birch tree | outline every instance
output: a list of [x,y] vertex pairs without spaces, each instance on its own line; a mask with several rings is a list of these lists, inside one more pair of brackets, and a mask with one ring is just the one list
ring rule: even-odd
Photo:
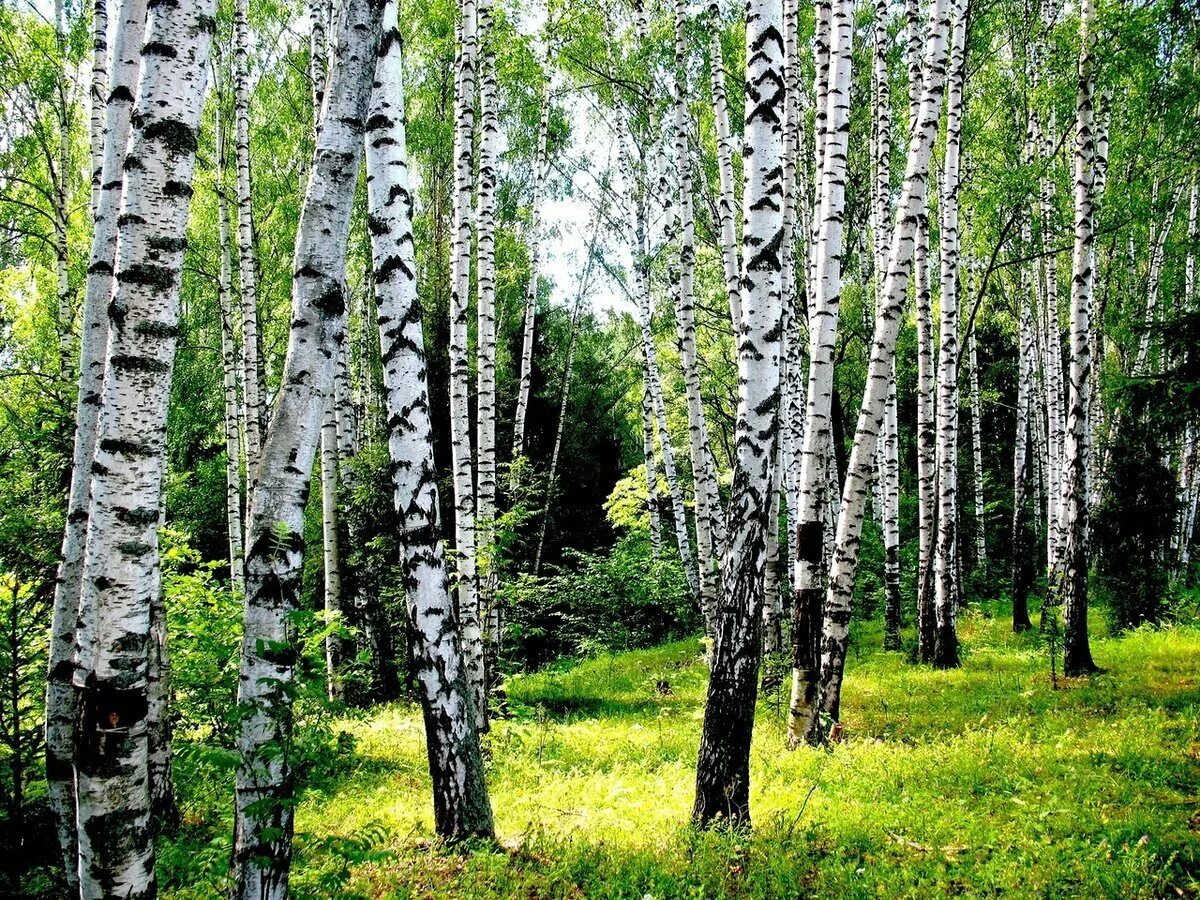
[[[840,716],[841,687],[849,635],[850,603],[859,557],[859,544],[879,430],[888,393],[888,383],[913,254],[915,231],[926,206],[926,186],[946,75],[946,45],[951,16],[948,0],[934,0],[926,43],[920,103],[892,237],[887,274],[877,316],[866,383],[847,472],[837,526],[837,536],[827,595],[822,640],[821,677],[821,711],[836,721]],[[955,18],[962,18],[965,0],[956,0]]]
[[[818,61],[818,75],[825,70],[829,82],[818,91],[818,141],[823,141],[819,172],[819,209],[814,218],[819,224],[812,267],[809,327],[809,369],[804,434],[800,465],[799,507],[796,525],[796,559],[793,572],[792,675],[788,739],[790,745],[814,739],[818,718],[819,645],[825,529],[829,503],[829,466],[832,443],[831,407],[833,391],[834,356],[842,287],[841,268],[844,241],[845,167],[850,126],[849,117],[852,52],[851,6],[847,0],[837,0],[831,10],[829,64]],[[818,55],[821,49],[818,31]]]
[[1075,226],[1071,304],[1071,351],[1069,409],[1064,458],[1066,513],[1064,563],[1061,586],[1064,615],[1064,673],[1070,676],[1098,671],[1091,655],[1087,631],[1088,583],[1087,532],[1089,506],[1087,492],[1087,440],[1088,392],[1090,385],[1090,323],[1094,230],[1093,222],[1094,152],[1094,85],[1093,64],[1095,10],[1091,0],[1082,0],[1080,7],[1081,45],[1078,74],[1074,176]]
[[722,567],[723,579],[698,761],[693,819],[700,825],[749,821],[749,761],[760,654],[760,627],[767,518],[778,427],[781,302],[779,253],[783,230],[782,197],[783,26],[780,6],[767,0],[748,0],[746,20],[746,65],[742,323],[738,344],[739,387],[735,460]]
[[74,826],[76,801],[72,764],[79,707],[77,694],[73,686],[76,625],[80,610],[84,555],[90,508],[89,491],[105,365],[109,325],[109,307],[115,285],[118,238],[118,217],[123,192],[125,160],[131,132],[131,117],[138,85],[147,6],[145,0],[121,0],[116,11],[109,96],[106,102],[101,186],[95,209],[92,244],[83,301],[75,431],[63,542],[54,590],[46,700],[46,775],[50,805],[54,814],[70,890],[78,890],[77,843]]
[[417,296],[415,249],[412,230],[412,200],[407,165],[402,47],[395,0],[389,0],[383,10],[383,36],[380,42],[366,137],[367,187],[379,335],[383,362],[394,500],[399,519],[406,600],[415,647],[416,682],[423,713],[433,791],[435,828],[440,837],[453,841],[473,836],[492,837],[493,825],[466,667],[463,661],[443,550],[438,535],[438,501],[421,312]]
[[462,632],[462,649],[477,727],[483,727],[486,720],[486,700],[482,625],[479,608],[475,526],[474,464],[470,426],[469,393],[470,366],[468,324],[470,292],[471,216],[476,80],[478,57],[476,0],[461,0],[458,28],[460,42],[456,60],[454,148],[454,176],[452,200],[452,243],[450,265],[450,428],[454,495],[457,608]]
[[741,311],[740,265],[736,234],[735,212],[736,206],[733,161],[733,146],[725,84],[724,58],[722,50],[719,5],[715,0],[709,4],[710,32],[709,50],[714,119],[717,136],[717,151],[719,186],[718,213],[721,241],[721,256],[725,287],[735,339],[740,332],[742,318]]
[[240,664],[238,701],[243,713],[237,743],[239,762],[236,774],[234,856],[235,897],[251,900],[282,898],[287,892],[293,819],[292,780],[287,752],[292,732],[290,693],[296,656],[290,617],[299,599],[305,507],[328,388],[333,379],[337,347],[343,338],[345,314],[345,261],[351,207],[361,157],[362,137],[380,26],[380,12],[367,0],[346,0],[338,22],[322,125],[318,133],[296,238],[289,343],[280,388],[251,496],[247,542],[245,621]]
[[81,705],[74,763],[80,897],[153,897],[156,891],[151,810],[150,709],[151,607],[159,599],[158,537],[166,447],[167,409],[178,326],[180,279],[201,109],[205,91],[215,5],[210,0],[193,6],[156,6],[150,15],[127,157],[117,234],[113,295],[90,488],[91,502],[83,564],[74,678]]

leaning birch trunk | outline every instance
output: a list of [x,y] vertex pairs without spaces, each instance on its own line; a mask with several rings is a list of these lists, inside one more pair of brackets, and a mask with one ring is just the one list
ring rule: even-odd
[[305,508],[328,388],[333,379],[337,345],[343,336],[345,313],[345,265],[350,215],[361,155],[363,129],[379,30],[379,13],[369,0],[347,0],[340,14],[323,118],[297,231],[289,346],[270,429],[257,467],[259,476],[251,495],[246,568],[247,585],[238,695],[243,717],[237,744],[240,758],[236,776],[236,825],[234,848],[235,897],[245,900],[270,900],[287,896],[293,818],[292,777],[286,753],[292,730],[290,694],[296,656],[290,616],[299,601]]
[[549,82],[544,83],[534,168],[534,178],[531,205],[531,223],[529,239],[530,268],[525,299],[522,339],[522,349],[519,373],[517,405],[515,410],[512,455],[514,460],[525,453],[526,420],[532,385],[532,365],[536,320],[540,254],[541,206],[547,167],[547,151],[550,104]]
[[239,261],[239,278],[241,293],[241,314],[245,456],[247,489],[252,490],[256,480],[253,473],[257,469],[265,432],[266,414],[264,398],[265,388],[261,379],[262,363],[258,327],[257,294],[258,277],[253,212],[249,138],[249,114],[250,92],[248,68],[249,39],[248,0],[234,0],[235,114],[235,148]]
[[495,214],[496,206],[496,161],[499,137],[494,32],[491,2],[484,0],[479,9],[482,38],[480,58],[480,125],[477,233],[477,331],[476,514],[476,549],[480,610],[485,624],[486,676],[488,688],[497,681],[501,636],[500,610],[496,598],[495,522],[497,485],[495,440],[496,410]]
[[483,728],[486,721],[486,692],[482,627],[479,605],[476,564],[474,470],[469,403],[470,366],[468,324],[470,294],[471,208],[477,53],[476,0],[461,0],[460,44],[456,67],[453,206],[452,221],[453,244],[451,251],[449,330],[450,376],[450,426],[455,518],[457,609],[460,622],[463,654],[477,727]]
[[67,34],[67,26],[63,0],[54,1],[57,62],[60,68],[59,77],[55,79],[59,145],[56,157],[50,165],[53,187],[53,223],[57,286],[56,314],[60,354],[60,372],[65,382],[73,380],[74,349],[73,344],[73,296],[69,281],[69,239],[71,208],[73,203],[72,190],[71,132],[73,113],[72,80],[69,76]]
[[81,705],[75,757],[80,894],[83,898],[156,896],[151,818],[150,702],[151,608],[159,593],[158,542],[166,451],[166,422],[178,322],[181,271],[200,117],[205,91],[215,3],[210,0],[196,5],[155,6],[149,23],[128,158],[138,164],[125,166],[114,293],[91,479],[91,504],[83,569],[75,683]]
[[384,30],[375,71],[375,84],[366,139],[367,185],[379,334],[382,355],[395,508],[398,512],[406,597],[433,789],[435,827],[439,836],[450,841],[493,834],[492,814],[485,781],[483,763],[447,577],[447,566],[439,536],[438,503],[421,314],[417,296],[416,263],[411,221],[412,200],[407,169],[402,51],[396,0],[389,0],[384,9]]
[[793,747],[802,742],[815,740],[818,724],[819,649],[822,617],[821,601],[824,569],[825,526],[830,502],[828,449],[832,447],[832,403],[835,349],[842,286],[841,267],[844,240],[845,166],[850,126],[849,113],[852,55],[851,5],[848,0],[838,0],[832,14],[829,80],[825,101],[828,117],[820,175],[818,230],[813,265],[811,312],[809,322],[809,369],[804,434],[800,465],[799,508],[795,529],[796,555],[793,572],[792,679],[789,709],[788,742]]
[[245,585],[242,496],[241,491],[241,444],[237,374],[238,368],[233,319],[232,296],[232,262],[230,220],[224,177],[226,170],[224,120],[224,105],[219,93],[216,114],[216,186],[219,227],[220,261],[218,288],[218,304],[221,323],[221,346],[223,370],[224,412],[224,432],[226,456],[226,518],[228,535],[231,587],[236,595],[244,595]]
[[698,760],[693,820],[700,825],[749,821],[749,761],[759,667],[765,541],[779,409],[779,365],[781,313],[779,253],[783,231],[782,211],[775,197],[782,197],[782,19],[780,6],[767,0],[752,0],[747,4],[746,65],[742,324],[738,344],[739,389],[734,470],[722,567],[723,581]]
[[688,147],[688,117],[686,93],[687,47],[685,0],[675,0],[675,66],[674,99],[675,161],[678,171],[678,204],[679,266],[675,300],[675,313],[686,399],[690,457],[694,483],[696,546],[699,603],[708,633],[712,633],[719,586],[718,552],[720,529],[717,523],[721,514],[715,460],[712,453],[702,400],[696,336],[693,278],[695,263],[695,228],[693,212],[691,158]]
[[91,211],[93,218],[98,214],[103,172],[105,139],[106,105],[108,98],[108,25],[107,0],[93,0],[92,32],[93,36],[92,73],[89,99],[90,121],[91,197]]
[[958,334],[959,252],[958,197],[966,56],[967,18],[969,14],[969,0],[961,0],[953,25],[949,61],[950,71],[946,102],[947,114],[941,202],[941,322],[938,398],[938,523],[935,562],[936,589],[935,594],[936,636],[933,663],[940,668],[956,667],[959,663],[956,620],[958,603],[956,573],[958,541],[957,463],[958,459]]
[[1074,175],[1075,230],[1071,300],[1071,351],[1069,409],[1065,448],[1066,510],[1065,544],[1061,586],[1064,615],[1064,675],[1073,676],[1097,671],[1090,652],[1087,630],[1088,581],[1087,528],[1089,507],[1087,493],[1087,439],[1088,393],[1090,385],[1090,319],[1094,230],[1093,226],[1094,136],[1092,53],[1095,39],[1093,30],[1094,8],[1092,0],[1082,0],[1080,8],[1081,45],[1076,108],[1076,138]]
[[740,265],[736,234],[735,212],[736,206],[733,161],[734,142],[731,133],[725,84],[724,60],[722,50],[719,6],[715,1],[709,5],[710,25],[710,49],[711,89],[714,108],[714,121],[717,134],[717,152],[720,193],[718,207],[723,272],[726,294],[736,343],[740,332],[742,316],[741,312]]
[[[326,392],[320,438],[321,490],[324,608],[327,628],[335,623],[339,625],[342,610],[341,565],[338,538],[338,433],[334,397],[331,392]],[[341,636],[331,631],[325,642],[326,678],[327,697],[331,702],[342,699],[339,670],[342,662]]]
[[[875,446],[887,398],[889,378],[914,249],[914,230],[926,211],[926,185],[937,129],[946,70],[946,45],[951,13],[946,0],[935,0],[930,15],[920,106],[912,140],[889,255],[888,270],[878,312],[864,396],[848,467],[837,526],[837,538],[828,589],[822,646],[822,711],[836,722],[840,714],[840,695],[849,634],[850,606],[859,556],[859,543],[874,462]],[[959,16],[966,0],[958,0]]]
[[105,362],[118,239],[118,214],[122,197],[123,175],[146,22],[147,0],[122,0],[118,7],[112,58],[111,87],[105,111],[104,156],[83,305],[75,433],[66,521],[53,602],[46,703],[46,774],[50,807],[54,814],[69,890],[78,893],[75,785],[72,770],[79,697],[73,687],[76,631],[82,585],[84,552],[90,508],[89,491]]

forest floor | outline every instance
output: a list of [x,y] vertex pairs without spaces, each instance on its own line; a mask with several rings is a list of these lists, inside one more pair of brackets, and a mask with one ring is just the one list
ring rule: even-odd
[[337,777],[306,793],[298,809],[294,888],[297,896],[436,897],[919,897],[942,896],[1137,897],[1196,896],[1200,883],[1200,628],[1149,629],[1093,642],[1101,676],[1051,683],[1047,652],[1039,634],[1012,635],[1007,620],[971,610],[962,619],[963,667],[949,673],[911,664],[899,653],[877,652],[879,630],[859,626],[844,693],[845,736],[833,749],[784,750],[786,696],[761,699],[752,754],[754,832],[750,834],[699,834],[687,827],[706,676],[698,640],[600,658],[508,681],[514,718],[496,723],[485,744],[500,847],[463,854],[431,845],[431,805],[420,715],[402,704],[341,725],[355,735],[353,757]]

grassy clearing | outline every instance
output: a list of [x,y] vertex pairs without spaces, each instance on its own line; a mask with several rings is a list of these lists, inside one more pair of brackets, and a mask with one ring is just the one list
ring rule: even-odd
[[[1194,896],[1200,886],[1200,629],[1180,628],[1096,640],[1093,652],[1108,673],[1051,687],[1038,635],[1012,636],[1005,620],[972,613],[963,618],[964,667],[951,673],[913,666],[899,655],[875,652],[877,633],[863,626],[845,686],[846,741],[832,750],[783,750],[783,698],[761,701],[752,758],[756,828],[751,835],[697,834],[687,827],[706,675],[696,640],[591,660],[568,669],[515,678],[508,687],[517,718],[497,724],[487,739],[492,795],[503,849],[460,854],[430,846],[431,816],[421,726],[414,709],[397,705],[346,725],[358,742],[340,777],[306,794],[297,813],[297,896],[433,897],[722,897],[1015,895],[1143,897]],[[206,896],[180,888],[174,897]]]

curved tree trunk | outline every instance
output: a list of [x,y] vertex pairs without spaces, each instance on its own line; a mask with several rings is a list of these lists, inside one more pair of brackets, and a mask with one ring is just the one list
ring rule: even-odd
[[206,83],[214,2],[189,6],[156,6],[150,18],[128,158],[138,164],[124,167],[125,188],[119,221],[119,249],[91,483],[91,506],[84,559],[75,681],[81,706],[75,761],[81,897],[153,897],[156,892],[151,814],[150,706],[151,606],[159,599],[158,535],[166,454],[166,419],[178,325],[180,279],[200,116]]
[[73,686],[76,631],[82,585],[84,552],[90,508],[89,491],[105,363],[118,236],[118,216],[124,180],[124,167],[146,23],[146,0],[122,0],[117,10],[110,92],[106,104],[101,188],[95,212],[92,243],[83,304],[75,433],[66,521],[53,602],[46,704],[46,773],[50,806],[54,813],[69,886],[73,894],[78,888],[78,849],[75,825],[76,795],[72,770],[79,699]]
[[415,250],[411,222],[412,197],[409,186],[404,118],[403,66],[396,0],[389,0],[384,10],[384,29],[379,51],[367,135],[368,198],[380,341],[383,361],[394,499],[400,526],[409,620],[415,644],[416,679],[420,692],[433,788],[435,828],[442,838],[452,841],[472,836],[492,837],[493,826],[478,738],[447,579],[447,568],[438,531],[438,504],[421,315],[417,294]]
[[453,240],[450,264],[450,427],[454,494],[457,608],[462,635],[462,649],[477,727],[482,728],[486,720],[485,668],[476,563],[474,469],[469,402],[470,369],[468,324],[470,299],[471,215],[475,99],[478,50],[476,0],[461,0],[460,43],[456,65],[454,152],[455,156],[452,224]]
[[[841,267],[844,240],[845,168],[848,141],[852,53],[851,4],[846,0],[837,0],[826,36],[832,35],[832,45],[826,48],[830,62],[822,65],[820,19],[818,23],[818,78],[824,69],[830,82],[818,91],[818,141],[823,144],[819,167],[818,231],[810,281],[813,292],[809,321],[809,369],[803,445],[800,464],[799,505],[796,527],[796,558],[793,572],[792,681],[789,710],[788,741],[791,746],[817,739],[818,715],[819,652],[826,527],[830,502],[829,467],[833,436],[832,410],[834,358],[842,286]],[[820,3],[817,15],[824,14]]]
[[[836,721],[840,715],[840,695],[849,635],[850,605],[859,556],[859,543],[879,429],[887,399],[889,373],[894,360],[895,346],[913,256],[914,228],[926,211],[926,183],[938,124],[946,67],[946,42],[951,18],[947,0],[934,0],[926,46],[920,106],[911,144],[889,255],[889,264],[877,318],[865,388],[846,477],[837,526],[837,539],[830,578],[822,638],[821,711]],[[956,12],[959,16],[966,0],[958,0]]]
[[746,67],[742,325],[738,345],[739,388],[736,451],[725,549],[722,564],[723,581],[698,760],[693,818],[698,825],[749,821],[749,761],[760,656],[760,629],[767,520],[778,429],[780,328],[781,319],[779,250],[783,232],[782,209],[770,198],[782,195],[782,102],[783,26],[780,6],[766,0],[750,0],[747,6]]
[[327,396],[345,326],[345,262],[350,218],[379,31],[379,12],[369,0],[347,0],[340,15],[322,125],[317,140],[296,238],[292,309],[288,353],[250,504],[246,575],[246,611],[239,680],[239,701],[243,717],[237,744],[240,758],[236,776],[236,824],[233,865],[236,882],[234,896],[243,900],[272,900],[286,896],[290,863],[293,816],[292,779],[287,752],[292,730],[290,693],[296,655],[290,618],[299,598],[305,509]]

